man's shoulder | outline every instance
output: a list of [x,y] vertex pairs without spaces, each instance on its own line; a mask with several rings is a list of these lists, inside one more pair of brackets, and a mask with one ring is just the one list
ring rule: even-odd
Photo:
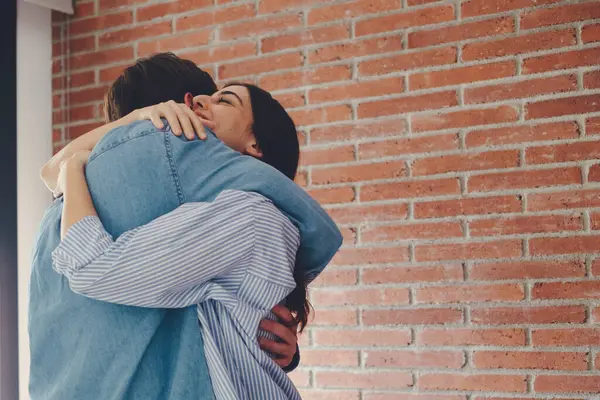
[[94,153],[98,154],[138,138],[145,136],[163,134],[165,134],[153,125],[151,121],[137,121],[130,124],[118,127],[108,132],[97,144],[94,149]]

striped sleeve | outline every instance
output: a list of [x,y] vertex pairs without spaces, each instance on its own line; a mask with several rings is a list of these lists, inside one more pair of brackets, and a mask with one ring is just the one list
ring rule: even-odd
[[234,269],[245,268],[253,259],[256,223],[254,216],[256,206],[269,200],[257,195],[236,191],[225,191],[211,203],[189,203],[143,226],[127,232],[114,241],[105,230],[97,217],[87,217],[72,226],[62,242],[53,253],[53,265],[55,270],[67,277],[73,291],[98,300],[134,306],[162,308],[179,308],[198,303],[207,282],[214,278],[225,276]]

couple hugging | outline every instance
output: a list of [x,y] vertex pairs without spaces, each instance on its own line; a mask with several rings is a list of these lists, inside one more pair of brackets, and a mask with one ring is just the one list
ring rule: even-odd
[[295,124],[280,104],[268,92],[249,84],[231,84],[218,91],[211,77],[191,62],[166,53],[140,60],[124,72],[108,90],[105,106],[106,124],[72,141],[45,165],[40,175],[56,198],[43,217],[34,252],[30,290],[29,328],[31,351],[30,395],[32,400],[111,399],[174,400],[297,399],[301,397],[286,373],[298,366],[297,330],[305,327],[309,316],[306,287],[326,266],[342,244],[341,233],[325,211],[293,181],[298,167],[299,145]]

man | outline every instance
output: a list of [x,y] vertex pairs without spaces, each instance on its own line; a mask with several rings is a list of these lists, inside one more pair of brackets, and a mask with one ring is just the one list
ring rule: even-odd
[[[43,221],[34,259],[31,287],[30,331],[32,352],[31,398],[70,399],[210,399],[214,398],[206,367],[202,338],[199,332],[195,307],[170,311],[123,307],[90,300],[71,292],[66,281],[52,270],[51,253],[60,240],[60,217],[62,204],[59,199],[48,211]],[[119,190],[120,186],[133,182],[159,183],[148,195],[154,202],[140,202],[146,205],[161,204],[161,193],[167,189],[160,186],[161,180],[146,172],[149,165],[134,165],[126,171],[129,181],[108,182],[102,171],[89,179],[98,200],[119,198],[110,210],[113,215],[122,215],[118,222],[135,226],[149,218],[142,211],[134,215],[124,210],[141,200],[141,194]],[[118,167],[121,160],[131,160],[122,141],[104,143],[102,157],[110,161],[104,165]],[[180,75],[195,82],[197,78],[189,68],[179,75],[170,68],[160,71],[164,83],[175,85]],[[155,90],[159,89],[154,82],[143,86]],[[173,78],[171,82],[166,78],[170,73]],[[187,92],[190,86],[182,85]]]

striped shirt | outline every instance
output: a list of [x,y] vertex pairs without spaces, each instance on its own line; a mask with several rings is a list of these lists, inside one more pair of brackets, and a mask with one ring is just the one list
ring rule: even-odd
[[259,347],[256,336],[267,334],[258,328],[260,321],[266,317],[273,318],[270,309],[285,299],[295,286],[293,275],[295,257],[300,241],[298,229],[266,198],[258,194],[226,189],[211,203],[186,203],[175,210],[145,225],[124,233],[114,242],[97,217],[86,217],[72,226],[53,254],[53,269],[67,277],[73,291],[98,300],[134,306],[158,308],[178,308],[196,304],[203,336],[206,356],[215,395],[218,400],[247,399],[300,399],[298,392],[283,370]]

